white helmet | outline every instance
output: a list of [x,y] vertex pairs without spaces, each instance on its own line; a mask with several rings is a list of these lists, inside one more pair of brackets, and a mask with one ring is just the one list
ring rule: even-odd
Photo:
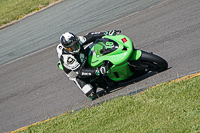
[[62,35],[60,38],[61,44],[64,46],[65,50],[69,52],[70,53],[75,54],[73,53],[78,53],[80,50],[80,45],[79,40],[77,36],[70,32],[67,32],[63,34]]

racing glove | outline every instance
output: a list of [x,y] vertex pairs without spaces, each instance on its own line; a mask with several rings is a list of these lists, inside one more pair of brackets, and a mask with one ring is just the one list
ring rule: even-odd
[[102,66],[99,68],[97,68],[96,73],[97,76],[104,75],[102,76],[106,76],[107,70],[106,72],[106,67]]
[[117,32],[121,33],[120,32],[122,31],[118,30],[109,30],[111,31],[106,31],[105,34],[108,35],[113,36],[117,35]]

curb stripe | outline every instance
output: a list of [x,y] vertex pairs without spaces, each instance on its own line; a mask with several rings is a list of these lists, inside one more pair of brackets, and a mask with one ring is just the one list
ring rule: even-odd
[[[184,76],[180,78],[175,79],[171,81],[170,80],[168,84],[175,82],[180,82],[181,81],[190,79],[195,77],[200,76],[200,72],[196,72],[198,73],[191,74],[186,76]],[[165,83],[160,83],[156,85],[151,87],[151,88],[145,90],[135,95],[139,95],[142,94],[147,91],[147,90],[152,89],[162,84],[166,83],[168,82],[163,82]]]
[[22,127],[13,131],[12,131],[8,133],[13,133],[27,129],[31,126],[32,126],[46,122],[54,119],[61,116],[65,115],[67,113],[63,114],[50,118],[47,119],[42,121],[37,122],[27,126]]

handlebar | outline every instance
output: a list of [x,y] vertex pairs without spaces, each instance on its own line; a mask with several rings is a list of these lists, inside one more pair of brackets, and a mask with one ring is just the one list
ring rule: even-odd
[[116,35],[119,35],[121,32],[121,30],[116,30]]

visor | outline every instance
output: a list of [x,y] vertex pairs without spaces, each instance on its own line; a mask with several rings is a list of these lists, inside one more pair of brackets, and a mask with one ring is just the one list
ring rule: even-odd
[[80,47],[79,40],[76,40],[76,41],[72,43],[68,46],[65,47],[67,51],[74,53],[76,53],[80,51]]

